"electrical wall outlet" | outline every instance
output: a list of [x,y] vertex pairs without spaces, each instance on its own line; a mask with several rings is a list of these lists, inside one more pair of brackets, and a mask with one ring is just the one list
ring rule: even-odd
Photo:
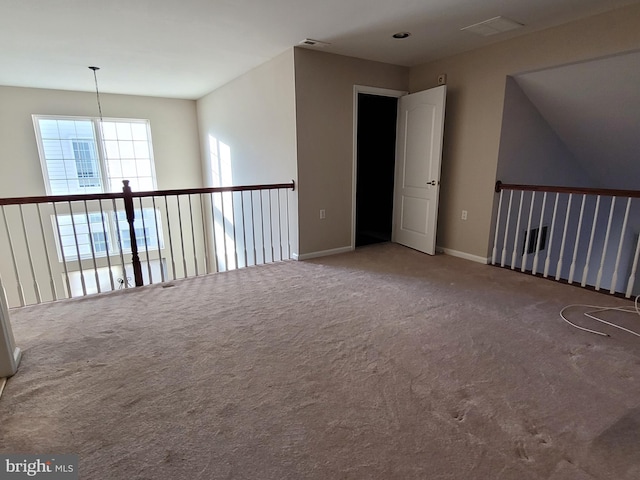
[[319,213],[320,217],[320,219],[325,219],[326,217],[326,213],[325,209],[320,209]]
[[462,210],[461,217],[462,220],[466,221],[468,216],[468,211],[466,210]]

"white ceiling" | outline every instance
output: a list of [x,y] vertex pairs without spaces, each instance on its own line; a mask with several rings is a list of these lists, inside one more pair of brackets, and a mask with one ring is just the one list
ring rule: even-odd
[[517,83],[598,186],[603,188],[638,189],[640,172],[640,52],[638,52],[553,68],[516,76]]
[[[310,38],[332,43],[324,51],[402,65],[411,66],[639,1],[634,0],[274,0],[0,0],[0,85],[91,91],[94,87],[89,65],[99,66],[98,78],[102,92],[196,99],[297,44],[301,39]],[[464,27],[500,15],[525,24],[526,28],[485,38],[459,31]],[[413,35],[405,40],[393,40],[390,35],[399,31],[410,31]]]

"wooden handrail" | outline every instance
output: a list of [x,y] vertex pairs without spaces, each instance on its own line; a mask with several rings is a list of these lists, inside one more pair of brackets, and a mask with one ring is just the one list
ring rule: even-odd
[[545,192],[556,193],[579,194],[622,197],[640,198],[640,190],[630,190],[608,189],[595,188],[577,187],[549,186],[535,185],[513,184],[505,184],[498,180],[495,185],[495,192],[498,193],[503,190],[513,190],[524,191]]
[[284,189],[295,190],[295,181],[292,180],[290,183],[270,184],[220,187],[214,187],[183,189],[160,190],[141,192],[132,192],[133,197],[169,196],[195,194],[228,192],[245,191]]
[[97,193],[93,194],[58,195],[20,197],[0,198],[0,206],[7,205],[23,205],[28,204],[51,203],[72,202],[90,200],[119,199],[123,197],[123,193]]
[[[288,183],[252,185],[183,189],[160,190],[141,192],[131,192],[132,197],[141,197],[164,196],[195,194],[241,191],[270,190],[277,189],[288,189],[295,190],[295,180]],[[0,198],[0,206],[5,205],[10,205],[46,203],[70,202],[95,200],[118,199],[123,198],[123,193],[117,192],[113,193],[76,194],[72,195],[58,195],[38,196],[20,197]]]
[[130,245],[132,256],[132,264],[134,272],[135,286],[143,286],[143,277],[134,225],[135,219],[135,208],[132,198],[160,197],[215,193],[272,190],[288,189],[295,190],[295,183],[294,179],[289,183],[267,184],[220,187],[161,190],[141,192],[132,192],[128,180],[123,180],[123,191],[119,193],[104,193],[63,195],[41,196],[0,198],[0,206],[52,203],[71,202],[83,202],[99,200],[108,200],[123,199],[126,216],[129,228]]

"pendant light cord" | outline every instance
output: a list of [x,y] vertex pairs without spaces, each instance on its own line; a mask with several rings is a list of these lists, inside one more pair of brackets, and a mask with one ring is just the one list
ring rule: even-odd
[[89,66],[91,67],[87,67],[93,71],[94,79],[96,90],[96,94],[99,113],[100,123],[102,126],[103,119],[99,89],[98,84],[96,71],[101,67]]

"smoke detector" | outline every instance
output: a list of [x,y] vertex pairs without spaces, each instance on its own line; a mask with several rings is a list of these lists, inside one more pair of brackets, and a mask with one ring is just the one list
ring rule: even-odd
[[499,16],[462,28],[461,31],[465,31],[483,36],[489,36],[517,29],[523,27],[524,25],[520,23],[501,16]]
[[324,42],[317,40],[307,38],[299,42],[299,45],[305,46],[316,47],[322,48],[331,45],[330,43]]

